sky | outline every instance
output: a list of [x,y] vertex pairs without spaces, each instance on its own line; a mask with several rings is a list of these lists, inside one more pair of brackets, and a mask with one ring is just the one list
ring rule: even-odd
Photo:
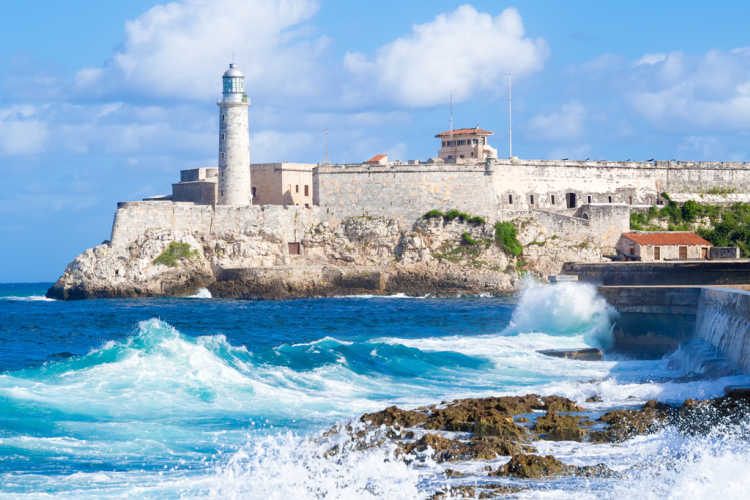
[[451,1],[201,0],[103,2],[78,0],[29,2],[8,0],[0,18],[0,230],[0,282],[54,281],[77,254],[109,238],[116,203],[169,192],[181,169],[215,165],[218,146],[218,100],[222,73],[232,59],[245,74],[250,106],[251,161],[324,161],[326,129],[331,162],[361,162],[380,152],[401,160],[435,157],[439,146],[434,134],[449,129],[451,95],[456,128],[478,126],[495,132],[490,143],[508,156],[508,73],[513,75],[513,155],[523,158],[750,161],[750,37],[746,28],[750,10],[746,2],[650,1]]

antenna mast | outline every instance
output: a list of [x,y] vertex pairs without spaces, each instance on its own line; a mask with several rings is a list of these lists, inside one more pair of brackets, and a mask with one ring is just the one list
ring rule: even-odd
[[450,98],[450,126],[451,136],[454,129],[454,122],[453,101],[453,95],[451,91]]
[[329,159],[328,142],[328,130],[327,128],[324,132],[325,136],[325,145],[326,161],[326,165],[330,164],[329,163]]
[[510,72],[508,75],[508,112],[509,134],[509,159],[513,159],[512,146],[512,75]]

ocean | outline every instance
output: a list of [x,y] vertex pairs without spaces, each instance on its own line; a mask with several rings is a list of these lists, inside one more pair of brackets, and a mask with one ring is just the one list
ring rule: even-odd
[[[453,464],[409,463],[396,459],[386,445],[354,450],[328,457],[320,440],[332,426],[356,421],[361,414],[394,405],[410,408],[459,398],[533,393],[562,395],[582,403],[591,396],[600,396],[601,402],[585,403],[595,417],[607,409],[638,407],[651,398],[673,403],[719,396],[727,385],[750,384],[750,377],[726,369],[715,371],[722,358],[707,346],[693,343],[659,360],[636,360],[608,354],[603,361],[582,361],[541,356],[538,349],[609,346],[615,313],[591,286],[581,284],[529,285],[515,298],[350,297],[273,302],[213,299],[206,290],[190,298],[110,299],[63,302],[43,298],[49,284],[0,284],[0,498],[215,498],[290,499],[426,498],[447,485],[480,482],[486,462]],[[616,478],[571,477],[527,482],[513,498],[746,498],[750,489],[748,427],[743,423],[731,428],[718,428],[707,436],[686,436],[671,428],[616,444],[541,441],[535,444],[539,451],[576,466],[603,462],[623,475]],[[444,473],[446,467],[460,468],[467,475],[453,480]]]

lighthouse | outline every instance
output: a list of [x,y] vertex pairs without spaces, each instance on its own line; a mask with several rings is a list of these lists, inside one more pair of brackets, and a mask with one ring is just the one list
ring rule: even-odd
[[220,111],[219,124],[219,163],[218,204],[227,205],[251,205],[250,151],[249,144],[248,109],[250,103],[244,88],[244,76],[232,62],[223,75],[223,89],[221,101],[217,103]]

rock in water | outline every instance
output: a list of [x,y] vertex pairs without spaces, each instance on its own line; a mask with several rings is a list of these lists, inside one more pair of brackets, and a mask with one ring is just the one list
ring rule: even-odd
[[589,361],[599,361],[603,359],[603,354],[601,350],[597,348],[583,348],[581,349],[574,349],[570,350],[564,349],[558,349],[538,350],[537,352],[544,355],[555,357]]

